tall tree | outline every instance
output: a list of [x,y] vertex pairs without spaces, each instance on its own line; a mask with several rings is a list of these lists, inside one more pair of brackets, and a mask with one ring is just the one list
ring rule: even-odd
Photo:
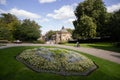
[[11,37],[12,33],[10,31],[10,29],[9,31],[6,27],[2,27],[1,25],[0,30],[0,40],[11,40],[12,39],[12,35]]
[[51,31],[48,31],[45,35],[48,40],[51,40],[53,35],[57,34],[56,33],[56,31],[55,31],[49,30]]
[[[94,38],[96,35],[96,24],[94,23],[92,18],[88,16],[84,15],[83,16],[82,15],[80,19],[78,23],[77,21],[76,25],[74,21],[74,25],[77,26],[75,28],[76,32],[72,33],[77,36],[77,38],[82,39],[90,38]],[[76,35],[76,34],[77,34],[78,35]]]
[[[86,15],[92,18],[94,23],[97,25],[97,30],[96,28],[97,34],[97,36],[102,36],[103,34],[106,22],[106,18],[107,12],[104,4],[102,0],[86,0],[83,2],[79,3],[79,4],[76,8],[75,13],[75,17],[76,15],[77,20],[73,22],[74,26],[77,27],[77,26],[74,25],[80,22],[81,21],[79,21],[83,15]],[[77,32],[75,27],[75,31],[73,32]],[[81,29],[79,28],[77,28],[77,29]]]
[[109,25],[109,29],[111,30],[109,30],[111,34],[111,37],[117,41],[120,41],[120,8],[118,11],[114,12],[110,19]]
[[25,19],[25,21],[24,19],[22,25],[17,27],[14,33],[15,33],[15,38],[18,39],[25,41],[30,41],[37,40],[40,36],[40,34],[41,32],[39,28],[41,27],[34,21],[30,21],[29,19]]
[[73,29],[69,28],[66,28],[67,31],[72,34],[73,33]]
[[[1,14],[1,16],[0,16],[0,28],[2,30],[0,35],[5,36],[3,37],[4,40],[4,37],[6,37],[6,35],[9,35],[9,37],[5,38],[5,39],[12,40],[13,39],[13,32],[15,29],[16,26],[20,24],[20,21],[17,19],[17,17],[9,13],[6,14],[6,13]],[[1,33],[5,31],[8,31],[5,33],[5,35]],[[8,34],[7,34],[8,33]]]

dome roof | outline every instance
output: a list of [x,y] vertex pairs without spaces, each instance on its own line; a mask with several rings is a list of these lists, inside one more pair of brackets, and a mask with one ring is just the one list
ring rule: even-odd
[[64,75],[88,75],[89,73],[97,68],[95,64],[88,58],[84,56],[79,53],[72,51],[64,49],[58,48],[37,48],[33,49],[29,49],[24,51],[19,55],[18,54],[17,59],[21,62],[22,62],[28,66],[29,67],[38,72],[47,72],[59,74]]
[[61,30],[59,31],[63,33],[68,33],[68,32],[63,26]]

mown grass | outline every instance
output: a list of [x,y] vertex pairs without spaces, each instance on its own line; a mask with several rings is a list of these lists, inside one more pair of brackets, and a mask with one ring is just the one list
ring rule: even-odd
[[[115,43],[80,43],[80,46],[83,47],[87,47],[91,48],[89,47],[96,48],[106,50],[117,52],[119,52],[120,54],[120,47],[117,47],[113,44]],[[68,43],[64,45],[71,46],[76,46],[76,44],[74,43]]]
[[24,50],[30,48],[36,48],[34,47],[11,47],[13,48],[0,49],[0,80],[120,80],[120,64],[118,64],[102,59],[96,57],[83,53],[79,52],[82,54],[83,54],[93,60],[99,67],[98,69],[89,75],[87,76],[63,76],[55,74],[45,73],[40,73],[33,71],[27,67],[23,64],[19,62],[15,59],[15,56],[20,53]]

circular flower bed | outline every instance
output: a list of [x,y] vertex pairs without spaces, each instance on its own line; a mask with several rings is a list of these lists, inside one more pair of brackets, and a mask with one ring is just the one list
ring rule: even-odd
[[38,72],[49,72],[58,74],[67,75],[87,75],[91,72],[97,68],[95,64],[91,60],[84,56],[79,53],[69,50],[58,48],[44,48],[40,47],[42,48],[29,49],[24,51],[16,57],[17,59],[18,60],[26,65],[30,68]]

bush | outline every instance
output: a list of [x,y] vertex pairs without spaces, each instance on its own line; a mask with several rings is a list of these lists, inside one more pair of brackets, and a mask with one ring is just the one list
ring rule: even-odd
[[0,43],[9,43],[9,41],[7,40],[0,40]]
[[117,47],[120,47],[120,42],[116,42],[114,45]]
[[68,42],[62,41],[57,44],[66,44]]
[[45,44],[45,41],[41,40],[36,40],[38,41],[33,41],[33,43],[36,43]]

